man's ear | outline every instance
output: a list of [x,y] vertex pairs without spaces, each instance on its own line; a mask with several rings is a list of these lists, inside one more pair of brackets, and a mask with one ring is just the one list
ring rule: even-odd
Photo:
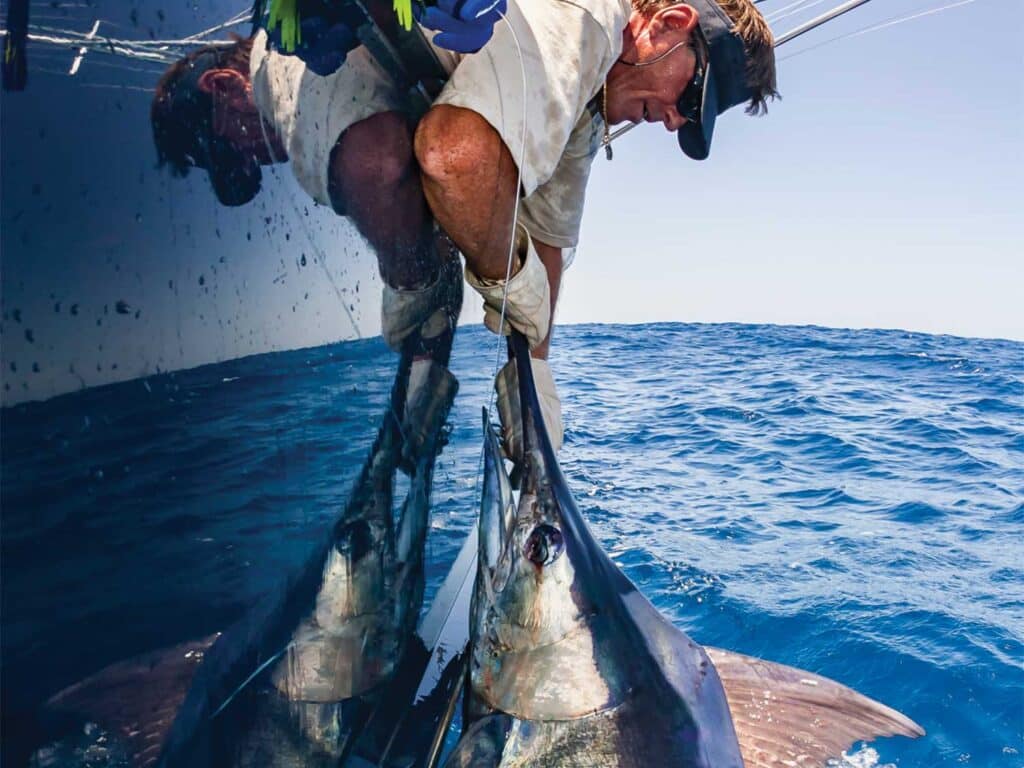
[[650,22],[650,33],[652,37],[668,33],[677,35],[681,32],[690,33],[697,24],[699,15],[696,9],[686,3],[681,3],[663,8],[655,13]]
[[248,79],[237,70],[226,68],[211,68],[202,73],[198,81],[198,87],[204,92],[211,95],[215,100],[233,101],[239,99],[247,99]]

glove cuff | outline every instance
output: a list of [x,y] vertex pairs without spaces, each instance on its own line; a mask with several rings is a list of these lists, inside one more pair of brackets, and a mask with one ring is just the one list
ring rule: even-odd
[[385,284],[382,299],[382,334],[386,343],[392,350],[399,351],[405,338],[419,327],[438,307],[439,279],[426,286],[418,289],[397,289]]
[[508,328],[499,327],[503,301],[505,301],[505,321],[525,334],[529,343],[530,348],[534,348],[544,340],[548,334],[551,313],[550,290],[547,273],[529,237],[525,237],[525,255],[522,265],[507,282],[507,301],[506,296],[506,281],[481,278],[472,272],[467,265],[465,272],[466,280],[484,299],[485,325],[496,333],[508,333]]
[[[514,460],[522,459],[523,442],[522,435],[522,411],[519,395],[517,369],[514,361],[510,361],[499,371],[494,384],[497,396],[497,403],[502,426],[505,450],[508,456]],[[553,449],[557,453],[561,447],[564,435],[560,400],[548,361],[531,357],[531,366],[542,417]]]
[[462,302],[462,288],[459,273],[459,261],[457,257],[444,260],[437,277],[429,284],[419,289],[400,289],[384,284],[381,307],[382,333],[385,341],[392,350],[400,352],[407,337],[417,331],[425,339],[433,339],[454,328]]

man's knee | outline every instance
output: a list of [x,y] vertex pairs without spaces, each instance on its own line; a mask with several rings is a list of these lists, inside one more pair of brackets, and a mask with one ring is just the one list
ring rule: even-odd
[[439,105],[430,109],[417,126],[415,137],[415,155],[422,173],[427,179],[442,184],[449,180],[469,175],[476,176],[496,167],[503,146],[500,136],[482,116],[472,110],[446,105]]
[[384,192],[397,186],[410,176],[414,169],[412,131],[405,117],[398,112],[385,112],[370,117],[354,124],[345,131],[332,151],[330,165],[332,184],[345,193],[346,197],[372,188]]

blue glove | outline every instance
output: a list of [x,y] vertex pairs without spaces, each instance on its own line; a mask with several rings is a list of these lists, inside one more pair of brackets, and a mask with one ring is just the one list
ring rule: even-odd
[[342,22],[331,23],[320,16],[302,20],[301,25],[302,42],[297,46],[295,53],[306,64],[308,69],[320,76],[327,76],[337,71],[345,61],[348,52],[359,46],[360,42],[353,30]]
[[507,9],[507,0],[438,0],[436,5],[425,8],[414,2],[414,14],[421,25],[440,33],[432,39],[438,46],[462,53],[475,53],[487,43],[493,34],[493,26]]
[[299,42],[286,45],[282,39],[284,24],[275,24],[273,28],[268,30],[268,37],[271,47],[281,55],[295,55],[306,64],[309,70],[320,76],[327,76],[337,71],[345,61],[347,53],[360,45],[354,30],[340,17],[330,0],[299,0],[297,7],[299,30]]

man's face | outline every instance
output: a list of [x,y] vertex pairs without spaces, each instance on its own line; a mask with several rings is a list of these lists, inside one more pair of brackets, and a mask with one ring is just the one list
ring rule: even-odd
[[624,34],[624,49],[619,61],[612,67],[607,77],[607,118],[610,125],[626,121],[637,123],[642,121],[663,123],[668,131],[675,131],[685,123],[676,108],[678,98],[693,77],[696,61],[692,48],[686,45],[697,20],[697,11],[685,4],[665,8],[648,17],[633,11]]
[[286,152],[275,133],[265,124],[261,126],[261,117],[252,97],[251,83],[245,76],[233,69],[224,68],[207,70],[199,79],[199,87],[211,95],[213,102],[213,130],[218,135],[231,141],[234,147],[243,152],[253,154],[261,164],[268,164],[286,158]]

